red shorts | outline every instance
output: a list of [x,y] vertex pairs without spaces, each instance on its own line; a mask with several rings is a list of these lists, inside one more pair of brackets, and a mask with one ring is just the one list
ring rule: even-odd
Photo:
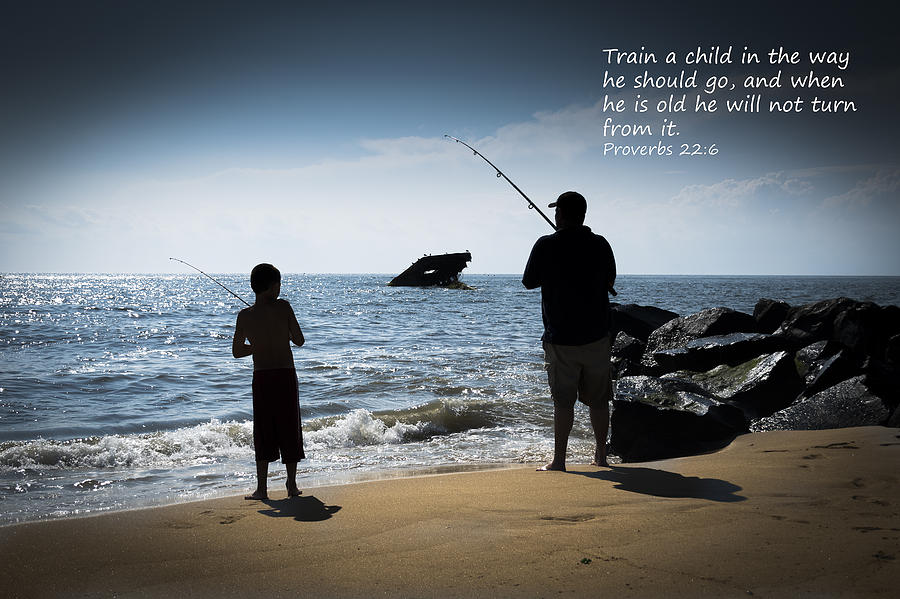
[[303,447],[298,395],[298,384],[295,370],[291,368],[274,369],[254,371],[252,384],[253,402],[253,435],[256,461],[277,461],[280,457],[283,463],[294,463],[305,458]]

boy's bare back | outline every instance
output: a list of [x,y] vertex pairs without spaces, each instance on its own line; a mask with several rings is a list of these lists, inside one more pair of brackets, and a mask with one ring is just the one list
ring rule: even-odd
[[[293,356],[290,347],[291,342],[298,346],[303,346],[304,337],[292,308],[286,300],[258,296],[255,305],[243,310],[238,314],[233,341],[233,354],[236,358],[253,355],[254,370],[263,370],[294,367]],[[245,344],[245,340],[249,340],[249,345]]]

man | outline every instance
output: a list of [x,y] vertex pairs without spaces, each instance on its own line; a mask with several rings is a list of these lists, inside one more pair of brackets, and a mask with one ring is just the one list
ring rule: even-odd
[[583,224],[587,207],[585,198],[577,192],[567,191],[548,207],[555,208],[556,233],[539,238],[532,249],[523,277],[523,284],[527,289],[541,288],[544,333],[542,337],[549,385],[554,404],[554,435],[555,445],[553,461],[539,470],[565,471],[567,444],[574,421],[574,404],[578,399],[589,407],[590,418],[596,441],[594,465],[607,467],[606,442],[609,425],[609,403],[612,398],[612,383],[610,375],[610,316],[607,292],[613,288],[617,271],[612,249],[604,237],[593,233]]

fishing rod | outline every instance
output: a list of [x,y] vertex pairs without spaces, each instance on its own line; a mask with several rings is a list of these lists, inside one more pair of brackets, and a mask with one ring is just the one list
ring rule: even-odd
[[[536,210],[553,229],[557,230],[556,224],[548,218],[546,214],[507,176],[488,159],[482,154],[470,145],[455,137],[446,134],[443,136],[462,144],[474,152],[474,154],[480,157],[494,169],[498,178],[503,177],[529,204],[528,208]],[[608,288],[609,293],[616,297],[617,293],[611,284]]]
[[497,178],[503,177],[529,204],[529,209],[533,209],[537,211],[550,226],[556,231],[557,227],[555,224],[528,196],[497,167],[492,162],[470,145],[455,137],[445,134],[444,137],[450,138],[472,150],[474,154],[478,156],[488,163],[491,167],[495,169]]
[[213,277],[196,267],[180,259],[170,257],[170,260],[176,261],[181,263],[199,272],[210,279],[242,302],[249,307],[251,306],[248,302]]

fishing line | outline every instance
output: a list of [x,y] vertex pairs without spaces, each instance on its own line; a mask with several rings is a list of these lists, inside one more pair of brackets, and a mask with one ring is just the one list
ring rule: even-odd
[[181,263],[199,272],[217,284],[242,302],[249,307],[252,306],[248,302],[213,277],[196,267],[180,259],[170,257],[170,260],[176,261]]

